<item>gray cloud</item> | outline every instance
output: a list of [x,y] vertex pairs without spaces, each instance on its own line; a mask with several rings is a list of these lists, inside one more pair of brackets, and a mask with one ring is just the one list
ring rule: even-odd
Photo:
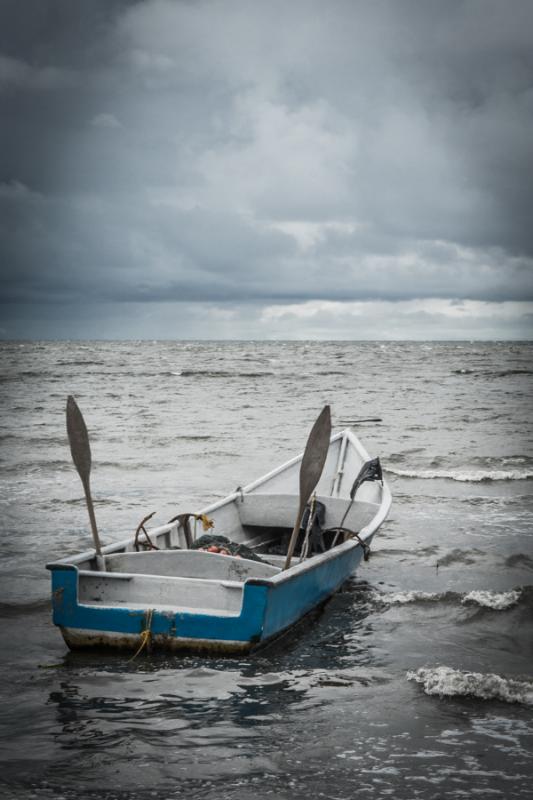
[[[241,304],[244,329],[262,333],[260,306],[317,301],[460,299],[500,302],[532,299],[533,73],[533,9],[527,1],[465,0],[454,2],[322,2],[264,3],[160,0],[71,2],[54,0],[21,4],[7,0],[0,11],[0,216],[3,301],[24,305],[71,304],[182,302]],[[233,312],[224,321],[225,332],[238,317]]]

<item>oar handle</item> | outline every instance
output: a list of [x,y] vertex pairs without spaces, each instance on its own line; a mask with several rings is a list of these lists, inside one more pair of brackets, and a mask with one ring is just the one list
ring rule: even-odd
[[306,503],[300,505],[294,527],[291,536],[287,552],[286,560],[283,569],[285,570],[289,568],[296,544]]
[[88,477],[86,480],[82,479],[82,483],[84,490],[91,528],[95,548],[97,556],[102,556],[101,544],[97,527],[96,520]]

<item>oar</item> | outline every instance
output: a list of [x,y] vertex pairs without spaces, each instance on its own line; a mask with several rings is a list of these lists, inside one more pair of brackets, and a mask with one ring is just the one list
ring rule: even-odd
[[91,454],[88,434],[85,422],[79,407],[73,397],[69,396],[67,400],[66,415],[67,430],[70,446],[73,461],[80,477],[84,490],[97,558],[97,565],[102,566],[102,551],[95,516],[90,487]]
[[284,570],[289,568],[300,529],[302,517],[307,503],[321,476],[329,448],[331,433],[331,423],[330,406],[326,405],[315,422],[309,436],[303,456],[300,469],[300,492],[298,513],[289,544]]

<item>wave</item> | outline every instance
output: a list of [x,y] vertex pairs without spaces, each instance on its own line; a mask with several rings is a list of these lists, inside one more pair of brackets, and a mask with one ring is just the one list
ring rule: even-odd
[[533,375],[533,370],[525,368],[516,368],[493,372],[487,371],[478,371],[467,368],[459,368],[452,371],[452,374],[461,375],[475,375],[483,377],[490,377],[501,378],[519,375]]
[[58,361],[57,364],[59,366],[80,366],[84,367],[89,366],[104,366],[105,362],[101,361],[91,360],[72,360],[70,361]]
[[513,590],[506,592],[493,592],[482,590],[473,590],[464,596],[461,602],[465,605],[474,604],[483,607],[490,608],[496,610],[505,610],[517,604],[520,599],[522,594],[520,590]]
[[[85,506],[86,501],[83,496],[69,499],[65,499],[53,498],[43,502],[44,507],[67,506]],[[93,499],[94,505],[99,507],[111,505],[122,505],[122,499],[106,498],[98,497]]]
[[170,373],[173,374],[178,374],[182,377],[198,377],[221,378],[252,378],[272,376],[274,373],[270,371],[244,372],[237,372],[218,370],[199,370],[185,369],[178,373]]
[[206,441],[215,438],[211,435],[199,435],[201,434],[196,435],[190,434],[192,435],[177,435],[173,437],[174,440],[187,441]]
[[533,559],[530,555],[522,553],[516,553],[506,558],[505,562],[505,566],[513,568],[520,568],[533,569]]
[[504,592],[493,592],[485,590],[473,590],[465,594],[450,591],[442,593],[427,592],[415,590],[379,595],[381,601],[391,605],[399,605],[429,602],[455,602],[459,601],[464,605],[474,605],[499,611],[508,609],[517,604],[523,595],[522,590],[517,589]]
[[518,375],[533,375],[533,370],[529,369],[510,369],[494,373],[492,374],[496,377],[504,377]]
[[400,592],[380,595],[380,599],[384,602],[391,605],[400,605],[421,602],[437,602],[457,599],[457,594],[452,592],[438,593],[427,592],[415,590]]
[[7,474],[16,474],[21,472],[26,473],[34,473],[47,470],[58,471],[68,471],[72,469],[72,463],[67,460],[32,460],[31,463],[20,463],[4,466],[3,471]]
[[13,438],[17,438],[21,441],[25,441],[29,445],[30,445],[65,446],[68,442],[67,436],[31,436],[27,437],[22,435],[18,436],[15,435]]
[[39,599],[32,601],[23,603],[9,602],[0,602],[0,618],[10,618],[34,613],[45,609],[49,610],[51,602],[49,597],[45,598]]
[[415,671],[408,671],[406,675],[407,679],[421,684],[424,688],[424,692],[430,696],[449,697],[468,697],[483,700],[497,700],[509,703],[520,703],[526,705],[533,705],[533,681],[508,678],[492,673],[482,673],[463,671],[444,666],[433,668],[420,668]]
[[533,478],[533,470],[529,469],[523,470],[413,470],[405,470],[386,467],[385,471],[399,477],[413,478],[425,480],[436,479],[444,479],[462,482],[484,482],[518,480],[527,480]]

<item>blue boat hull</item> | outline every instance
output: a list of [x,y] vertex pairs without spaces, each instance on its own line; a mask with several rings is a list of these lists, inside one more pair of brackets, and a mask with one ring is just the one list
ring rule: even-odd
[[271,579],[250,578],[244,582],[242,606],[238,615],[207,614],[164,610],[92,605],[80,603],[78,597],[78,571],[75,565],[61,564],[51,566],[52,580],[53,622],[60,627],[66,642],[72,649],[99,646],[135,649],[148,642],[158,649],[176,650],[189,649],[218,652],[246,652],[268,642],[299,621],[312,610],[326,601],[353,573],[364,555],[360,544],[351,541]]

